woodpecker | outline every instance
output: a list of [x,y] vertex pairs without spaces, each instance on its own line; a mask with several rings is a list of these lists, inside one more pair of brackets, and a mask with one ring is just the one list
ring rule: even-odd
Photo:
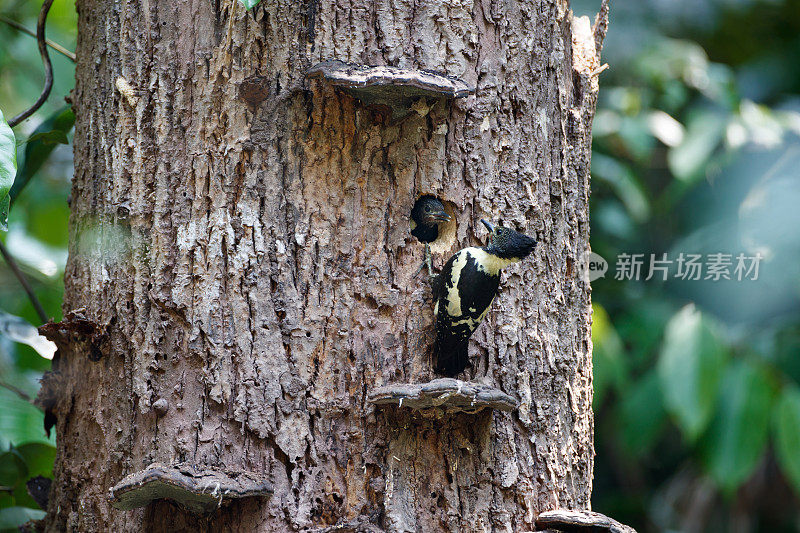
[[429,244],[437,239],[439,235],[439,224],[449,221],[451,217],[446,212],[442,203],[435,197],[431,195],[423,195],[415,204],[411,213],[411,234],[425,245],[425,258],[423,263],[417,271],[418,274],[424,266],[427,266],[429,276],[433,277],[432,268],[431,256]]
[[481,220],[490,233],[488,245],[483,247],[470,247],[460,250],[447,261],[441,273],[433,282],[433,292],[435,300],[436,334],[434,349],[434,363],[436,372],[451,377],[464,370],[469,363],[468,352],[469,338],[484,318],[498,290],[501,269],[526,257],[534,250],[536,243],[534,239],[516,231]]

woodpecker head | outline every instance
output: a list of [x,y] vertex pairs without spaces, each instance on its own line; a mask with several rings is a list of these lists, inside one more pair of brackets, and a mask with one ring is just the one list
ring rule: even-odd
[[493,254],[503,259],[514,261],[519,261],[523,259],[527,256],[535,249],[536,241],[532,238],[508,228],[501,226],[496,226],[481,218],[481,221],[490,233],[488,245],[484,248],[487,253]]
[[439,224],[450,220],[451,217],[446,212],[442,203],[436,197],[429,195],[424,195],[415,204],[411,214],[412,220],[412,226],[435,227]]

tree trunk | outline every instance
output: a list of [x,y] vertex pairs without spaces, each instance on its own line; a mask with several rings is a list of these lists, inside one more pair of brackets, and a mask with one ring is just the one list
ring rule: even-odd
[[[593,459],[590,287],[576,267],[588,247],[590,128],[596,99],[598,56],[588,20],[574,20],[565,2],[440,1],[292,2],[264,0],[249,13],[237,2],[116,2],[79,0],[75,165],[64,311],[84,308],[85,328],[65,324],[53,370],[45,380],[41,400],[57,419],[58,457],[46,524],[49,531],[322,531],[333,525],[340,531],[532,531],[536,514],[549,508],[589,508]],[[367,395],[380,385],[431,381],[432,301],[425,275],[414,276],[424,249],[409,233],[409,215],[415,199],[424,192],[439,196],[456,220],[433,250],[437,267],[458,249],[486,239],[477,219],[486,217],[524,231],[541,241],[532,257],[505,270],[498,299],[469,347],[474,369],[459,377],[499,388],[520,402],[514,413],[487,409],[475,414],[372,405]],[[195,515],[165,499],[128,512],[110,506],[109,488],[154,462],[261,473],[275,487],[272,497],[231,500],[207,515]],[[422,102],[400,119],[305,74],[311,66],[328,59],[445,72],[476,88],[469,98]]]

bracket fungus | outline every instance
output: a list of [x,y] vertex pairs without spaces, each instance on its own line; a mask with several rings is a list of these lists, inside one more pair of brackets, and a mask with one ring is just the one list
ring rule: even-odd
[[417,70],[387,66],[370,66],[349,64],[338,60],[328,60],[312,67],[305,73],[308,79],[321,79],[333,86],[344,90],[367,105],[376,105],[389,106],[395,119],[403,117],[411,111],[415,103],[421,98],[440,99],[462,98],[474,93],[474,89],[458,78],[427,70]]
[[511,412],[519,405],[514,398],[500,390],[486,385],[449,378],[438,378],[427,383],[417,384],[394,384],[381,387],[371,391],[368,398],[371,403],[378,405],[396,405],[413,409],[420,410],[436,408],[451,412],[475,413],[484,409],[488,408]]
[[110,490],[110,499],[113,506],[121,510],[128,510],[145,506],[154,500],[169,499],[178,503],[193,513],[202,514],[214,511],[226,500],[267,495],[273,492],[272,485],[261,475],[249,472],[226,470],[210,467],[199,468],[188,464],[165,465],[160,463],[153,463],[145,469],[126,476]]
[[553,530],[571,533],[579,533],[587,531],[617,533],[637,533],[634,529],[600,513],[590,511],[570,510],[553,510],[540,513],[535,522],[537,531]]

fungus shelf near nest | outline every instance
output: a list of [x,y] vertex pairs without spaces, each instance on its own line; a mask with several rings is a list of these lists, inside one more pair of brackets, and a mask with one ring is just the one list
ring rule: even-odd
[[433,99],[444,98],[449,99],[465,97],[475,92],[473,88],[457,78],[426,70],[416,70],[386,66],[373,66],[355,65],[336,60],[330,60],[318,64],[309,69],[305,75],[309,78],[321,79],[335,87],[341,88],[368,105],[383,105],[391,108],[393,117],[400,118],[408,114],[417,100],[424,97]]
[[568,533],[582,533],[588,531],[600,533],[604,532],[613,533],[636,533],[636,530],[600,513],[581,510],[566,510],[560,509],[540,513],[535,522],[536,531],[548,531],[553,530]]
[[209,467],[198,468],[187,464],[166,465],[154,462],[144,470],[128,475],[110,490],[110,499],[113,506],[121,510],[128,510],[145,506],[154,500],[165,499],[173,500],[192,512],[199,514],[209,513],[219,507],[226,500],[267,495],[273,492],[272,486],[263,476],[250,472],[226,470]]
[[475,413],[487,408],[510,412],[517,408],[518,403],[514,398],[500,390],[486,385],[458,380],[450,378],[439,378],[426,383],[416,384],[393,384],[377,388],[370,392],[368,398],[371,403],[378,405],[396,405],[417,410],[432,409],[441,409],[451,412]]

